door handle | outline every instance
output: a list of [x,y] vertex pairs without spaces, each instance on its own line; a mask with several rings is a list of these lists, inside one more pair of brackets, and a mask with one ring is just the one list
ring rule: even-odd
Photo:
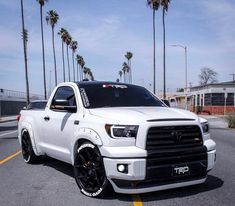
[[50,117],[49,116],[45,116],[44,119],[45,121],[49,121],[50,119]]

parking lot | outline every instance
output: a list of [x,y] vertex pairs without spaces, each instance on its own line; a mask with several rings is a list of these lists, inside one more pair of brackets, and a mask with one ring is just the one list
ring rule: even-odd
[[0,206],[27,205],[51,205],[84,205],[104,205],[108,206],[115,205],[173,205],[235,205],[235,197],[234,193],[235,189],[235,130],[220,128],[215,128],[211,129],[212,135],[217,144],[217,163],[214,169],[209,173],[208,178],[205,184],[176,189],[145,194],[135,195],[137,196],[118,194],[113,194],[103,199],[99,199],[89,198],[81,194],[74,180],[72,166],[68,164],[49,158],[45,158],[40,164],[30,165],[25,164],[20,153],[20,149],[17,137],[17,124],[14,120],[13,122],[0,123]]

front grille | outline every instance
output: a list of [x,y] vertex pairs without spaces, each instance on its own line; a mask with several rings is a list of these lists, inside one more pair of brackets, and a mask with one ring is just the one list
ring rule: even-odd
[[151,153],[151,151],[155,151],[177,149],[195,147],[201,146],[203,144],[201,131],[198,125],[188,125],[186,126],[169,126],[153,127],[149,129],[147,136],[146,146],[146,150]]
[[[146,161],[146,181],[153,181],[156,183],[164,183],[170,182],[174,183],[180,180],[184,180],[192,178],[205,177],[207,173],[207,148],[203,144],[202,133],[200,127],[196,125],[189,125],[185,126],[168,126],[154,127],[150,128],[147,135],[146,148],[148,155]],[[180,167],[183,166],[189,166],[190,173],[185,176],[174,176],[172,173],[175,167]]]

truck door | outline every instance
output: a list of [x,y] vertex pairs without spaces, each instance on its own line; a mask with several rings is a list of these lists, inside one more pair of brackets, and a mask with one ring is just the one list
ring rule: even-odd
[[[45,109],[45,114],[43,118],[42,133],[43,138],[42,139],[41,145],[46,153],[50,156],[67,162],[71,162],[71,144],[70,144],[74,134],[74,123],[76,122],[78,115],[76,111],[78,109],[77,105],[76,96],[73,88],[69,86],[61,86],[56,91],[49,107]],[[77,109],[73,111],[64,109],[62,108],[67,108],[72,106]]]

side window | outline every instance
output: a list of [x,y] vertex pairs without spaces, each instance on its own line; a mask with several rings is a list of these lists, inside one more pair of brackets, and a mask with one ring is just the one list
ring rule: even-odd
[[51,107],[53,110],[56,100],[62,101],[63,100],[67,100],[66,103],[68,105],[63,105],[65,106],[77,106],[76,101],[75,95],[73,89],[71,87],[65,86],[61,86],[63,87],[59,87],[56,92],[54,96],[51,104]]

